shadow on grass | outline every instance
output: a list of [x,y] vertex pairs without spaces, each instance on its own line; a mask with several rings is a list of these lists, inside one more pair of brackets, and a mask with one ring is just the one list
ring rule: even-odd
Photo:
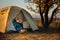
[[30,33],[60,33],[60,28],[48,28],[46,31],[45,28],[41,27],[39,27],[39,30],[35,30],[34,32],[31,28],[29,28],[26,30]]

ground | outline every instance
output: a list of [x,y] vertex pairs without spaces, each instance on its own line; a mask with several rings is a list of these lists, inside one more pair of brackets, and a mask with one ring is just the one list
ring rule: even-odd
[[60,40],[60,33],[23,33],[25,34],[17,33],[13,33],[9,34],[0,34],[0,40]]

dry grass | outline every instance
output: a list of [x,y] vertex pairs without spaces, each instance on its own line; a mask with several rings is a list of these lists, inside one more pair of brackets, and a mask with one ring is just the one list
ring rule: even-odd
[[49,33],[51,34],[47,33],[27,33],[23,34],[17,33],[14,33],[10,34],[0,34],[1,36],[0,35],[0,40],[60,40],[60,34],[56,33]]

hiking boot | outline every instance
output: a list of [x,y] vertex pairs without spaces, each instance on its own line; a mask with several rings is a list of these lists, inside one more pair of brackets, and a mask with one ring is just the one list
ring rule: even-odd
[[28,32],[24,29],[21,29],[20,33],[23,33],[21,34]]

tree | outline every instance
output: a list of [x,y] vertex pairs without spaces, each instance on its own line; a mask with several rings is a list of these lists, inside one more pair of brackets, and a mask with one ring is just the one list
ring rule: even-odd
[[[49,26],[53,20],[55,14],[58,4],[57,4],[59,0],[33,0],[33,3],[38,4],[39,10],[40,15],[42,24],[46,31],[49,27]],[[52,14],[50,16],[49,18],[49,14]],[[29,1],[30,1],[31,0],[29,0]],[[51,13],[50,12],[51,10]]]

